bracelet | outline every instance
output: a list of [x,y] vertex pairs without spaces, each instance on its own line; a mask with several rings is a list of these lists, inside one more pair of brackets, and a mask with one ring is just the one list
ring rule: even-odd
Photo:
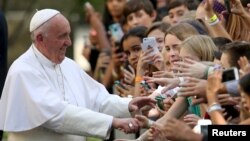
[[216,14],[215,14],[210,18],[208,19],[206,16],[205,19],[208,23],[212,23],[216,21],[218,18]]
[[213,103],[208,109],[207,112],[210,113],[213,111],[222,110],[222,109],[221,105],[217,103]]
[[139,76],[136,76],[135,78],[135,82],[140,82],[144,80],[143,77]]
[[219,19],[215,19],[217,20],[211,23],[208,24],[211,26],[213,26],[219,23],[221,21]]

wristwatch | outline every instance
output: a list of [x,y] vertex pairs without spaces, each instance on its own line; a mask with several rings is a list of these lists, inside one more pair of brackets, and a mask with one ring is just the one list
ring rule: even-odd
[[216,103],[212,104],[208,109],[207,112],[210,113],[213,111],[218,110],[222,110],[222,108],[220,104]]

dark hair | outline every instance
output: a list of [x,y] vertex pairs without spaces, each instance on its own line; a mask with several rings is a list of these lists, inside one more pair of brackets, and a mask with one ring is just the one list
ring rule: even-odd
[[103,16],[103,23],[106,30],[107,32],[109,29],[109,25],[113,24],[114,22],[112,16],[109,11],[106,2],[105,4]]
[[140,10],[144,10],[147,14],[151,16],[153,13],[155,9],[154,8],[152,4],[149,0],[131,0],[127,2],[124,10],[124,16],[126,20],[128,16],[132,13],[136,12]]
[[[107,0],[105,0],[105,4],[103,14],[103,20],[102,20],[106,31],[109,31],[109,26],[114,23],[115,23],[113,18],[110,12],[109,11],[107,4]],[[123,25],[123,23],[124,17],[121,17],[121,21],[118,22],[122,25]]]
[[167,31],[167,30],[170,26],[170,24],[169,23],[161,22],[154,22],[151,27],[150,26],[146,33],[147,36],[150,32],[151,32],[156,29],[158,29],[163,32],[164,32],[164,35]]
[[182,6],[182,5],[187,7],[186,3],[184,1],[178,0],[176,0],[171,2],[167,5],[167,9],[168,13],[170,10],[180,6]]
[[224,37],[216,37],[212,38],[212,39],[218,50],[214,52],[214,57],[219,60],[220,60],[222,53],[222,46],[228,43],[229,43],[233,42],[229,39]]
[[249,96],[250,96],[250,74],[249,73],[245,75],[240,79],[239,84],[242,90]]
[[124,40],[128,39],[130,37],[136,37],[140,38],[140,39],[142,43],[142,39],[147,36],[145,35],[147,34],[145,34],[147,30],[147,28],[143,26],[139,26],[135,27],[131,29],[126,33],[124,35],[122,38],[120,43],[121,47],[122,48],[123,48],[123,44]]
[[240,68],[238,62],[239,58],[243,56],[246,56],[249,61],[250,59],[250,43],[242,41],[237,41],[230,43],[226,44],[223,46],[222,47],[222,52],[228,54],[229,58],[229,61],[228,59],[230,66],[234,67],[232,66],[234,66],[238,68]]

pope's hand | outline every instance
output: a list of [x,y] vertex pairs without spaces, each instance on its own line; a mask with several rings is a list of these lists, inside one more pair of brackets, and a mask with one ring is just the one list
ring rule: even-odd
[[112,124],[113,128],[118,129],[128,134],[129,133],[136,133],[139,129],[139,121],[137,119],[133,118],[114,118]]
[[147,105],[154,107],[156,102],[155,100],[149,97],[137,97],[135,98],[134,98],[130,101],[129,106],[129,111],[132,112],[138,111],[138,110]]

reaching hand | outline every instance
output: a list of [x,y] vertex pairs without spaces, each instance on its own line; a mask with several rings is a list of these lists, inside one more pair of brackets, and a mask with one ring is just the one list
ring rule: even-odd
[[96,69],[105,68],[106,69],[110,61],[110,55],[109,57],[106,53],[103,53],[99,54],[96,66]]
[[208,77],[207,84],[207,92],[211,92],[217,94],[217,93],[222,86],[222,81],[221,83],[222,79],[222,72],[220,70],[216,70],[215,72]]
[[168,90],[174,88],[178,86],[180,81],[179,80],[178,78],[160,78],[148,77],[144,77],[144,81],[145,79],[147,83],[156,83],[162,86],[166,86],[165,87],[162,92],[163,93],[164,93]]
[[176,70],[181,73],[176,73],[175,76],[182,77],[188,77],[203,78],[205,73],[204,73],[207,67],[207,66],[203,64],[200,62],[195,61],[190,59],[185,59],[185,61],[183,62],[175,62],[174,65],[173,70]]
[[152,72],[154,78],[167,78],[165,77],[169,78],[173,78],[174,76],[173,72],[163,71],[154,71],[156,72]]
[[242,76],[248,73],[250,73],[250,67],[248,59],[244,56],[245,57],[240,57],[240,60],[239,58],[238,63],[240,67],[240,72]]
[[223,106],[232,105],[238,105],[240,103],[241,97],[233,97],[229,94],[220,94],[218,95],[218,99],[219,103]]
[[128,134],[129,133],[136,133],[139,129],[140,125],[139,127],[139,123],[137,119],[133,118],[123,118],[121,119],[117,118],[113,118],[112,127],[115,127],[113,128],[118,129]]
[[130,70],[123,69],[124,78],[124,82],[127,84],[133,85],[134,84],[135,76],[135,72],[133,68],[131,67],[133,66],[128,65],[128,69]]
[[147,105],[152,106],[150,107],[154,107],[156,102],[155,100],[150,98],[151,97],[138,97],[134,98],[130,101],[129,106],[129,111],[132,112],[138,111],[138,110]]
[[183,121],[184,119],[184,122],[190,126],[192,128],[196,126],[198,122],[199,118],[200,119],[202,118],[194,114],[189,114],[185,116],[184,115]]
[[177,141],[198,141],[202,140],[202,135],[196,134],[195,134],[189,126],[185,123],[176,119],[169,119],[164,126],[155,124],[155,127],[164,132],[166,138],[170,140]]
[[147,67],[149,66],[147,65],[153,62],[153,55],[149,54],[153,51],[153,48],[151,48],[149,49],[144,52],[142,51],[139,58],[137,65],[137,72],[136,74],[143,76],[145,75]]
[[136,115],[135,117],[139,122],[140,127],[144,128],[148,128],[149,126],[149,120],[146,116],[140,115]]
[[243,16],[248,14],[242,5],[241,0],[231,0],[231,12],[240,16]]
[[203,102],[206,102],[206,92],[207,80],[197,79],[198,78],[187,77],[186,79],[185,77],[185,82],[180,84],[180,88],[181,87],[178,92],[178,95],[181,96],[185,97],[189,97],[191,96],[196,98],[192,101],[192,104],[199,104]]
[[159,70],[165,70],[166,67],[166,63],[165,65],[164,59],[161,53],[159,52],[153,56],[153,63],[155,67]]
[[118,91],[120,96],[123,97],[128,97],[130,94],[132,96],[134,93],[134,86],[129,85],[125,84],[122,84],[122,86],[118,85],[115,85],[116,90]]

